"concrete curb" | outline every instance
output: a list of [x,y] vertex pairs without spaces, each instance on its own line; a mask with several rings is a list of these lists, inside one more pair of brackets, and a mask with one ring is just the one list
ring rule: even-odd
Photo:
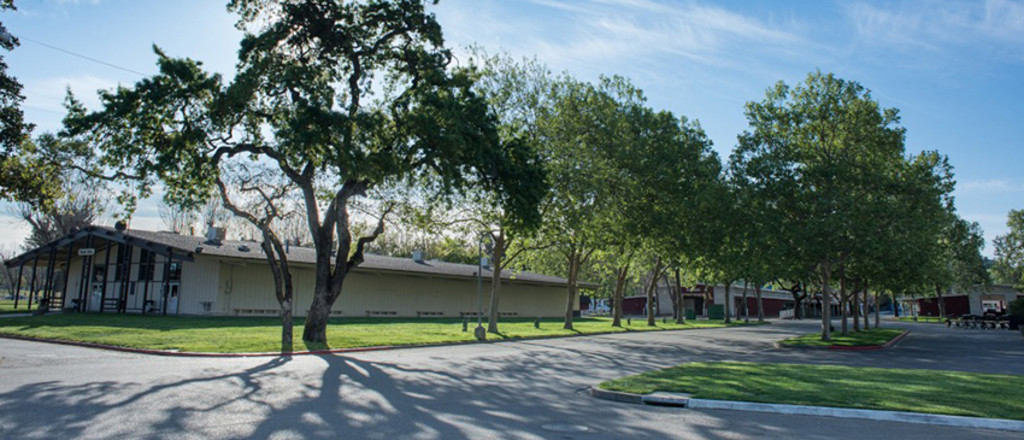
[[911,332],[907,329],[897,336],[885,344],[878,346],[839,346],[835,345],[825,346],[796,346],[784,345],[777,342],[772,343],[776,349],[800,350],[822,350],[845,351],[874,351],[888,349],[896,345]]
[[0,338],[65,345],[130,353],[163,356],[186,357],[222,358],[235,357],[274,357],[300,355],[315,355],[343,353],[377,351],[400,348],[413,348],[428,347],[431,345],[403,346],[388,346],[364,347],[311,351],[294,351],[290,353],[272,352],[238,353],[185,352],[142,349],[84,342],[38,338],[5,334],[0,334]]
[[602,399],[626,403],[637,404],[643,404],[643,395],[631,393],[618,392],[614,391],[600,389],[592,386],[589,390],[591,396]]
[[747,411],[792,415],[820,416],[890,422],[923,424],[978,429],[987,429],[1018,432],[1024,432],[1024,421],[1010,420],[896,411],[843,408],[801,405],[781,404],[702,399],[690,398],[688,394],[657,392],[645,395],[605,390],[594,387],[589,389],[591,396],[607,400],[637,404],[684,407],[690,409],[701,409]]
[[1019,432],[1024,432],[1024,421],[921,413],[894,411],[843,408],[812,406],[712,400],[702,399],[691,399],[686,407],[694,409],[716,409],[763,412],[779,414],[821,416],[879,421],[922,424],[979,429],[988,429]]
[[479,341],[460,341],[443,343],[362,347],[307,351],[294,351],[290,353],[272,352],[228,353],[196,352],[182,352],[176,351],[143,349],[94,343],[54,339],[38,338],[26,336],[6,334],[0,334],[0,338],[65,345],[130,353],[163,356],[216,358],[249,357],[272,357],[306,355],[325,355],[389,350],[438,347],[482,343],[508,343],[538,340],[598,336],[649,332],[654,333],[660,332],[691,331],[765,325],[769,323],[756,324],[751,323],[729,327],[688,328],[684,329],[665,329],[634,331],[611,331],[607,332],[567,335],[548,335],[533,337],[515,337],[506,339]]

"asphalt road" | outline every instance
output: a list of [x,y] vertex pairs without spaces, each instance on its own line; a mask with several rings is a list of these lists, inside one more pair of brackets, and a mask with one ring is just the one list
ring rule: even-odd
[[958,429],[921,425],[729,411],[695,410],[614,403],[589,397],[584,389],[608,379],[690,361],[705,360],[777,361],[963,370],[1024,375],[1024,343],[1017,332],[948,329],[934,324],[910,324],[914,332],[895,349],[876,352],[797,351],[772,349],[771,341],[813,330],[816,324],[805,322],[746,328],[644,333],[367,352],[342,356],[297,356],[289,358],[226,358],[204,359],[146,356],[49,344],[0,339],[0,439],[135,438],[297,439],[304,438],[526,439],[671,438],[735,439],[792,438],[849,439],[898,438],[902,440],[946,438],[1005,439],[1007,432]]

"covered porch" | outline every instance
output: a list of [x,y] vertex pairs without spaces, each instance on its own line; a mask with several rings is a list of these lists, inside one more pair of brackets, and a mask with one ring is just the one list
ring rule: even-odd
[[13,294],[16,310],[21,302],[26,305],[29,312],[44,313],[51,309],[77,311],[155,314],[176,314],[183,261],[193,261],[192,253],[134,236],[123,228],[112,229],[100,226],[89,226],[11,259],[5,263],[17,271]]

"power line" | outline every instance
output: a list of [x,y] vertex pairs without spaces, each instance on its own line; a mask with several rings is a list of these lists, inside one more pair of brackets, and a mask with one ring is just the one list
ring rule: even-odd
[[23,36],[18,36],[18,38],[27,41],[73,56],[81,58],[89,61],[107,66],[116,69],[135,74],[144,77],[150,76],[149,75],[138,71],[123,67],[81,54],[42,42]]

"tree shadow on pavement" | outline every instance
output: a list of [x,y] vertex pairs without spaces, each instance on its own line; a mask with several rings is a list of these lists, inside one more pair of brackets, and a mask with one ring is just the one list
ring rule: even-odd
[[[772,338],[792,335],[794,331],[764,326],[756,330],[769,332],[767,337],[749,338],[750,330],[666,332],[439,347],[340,355],[284,357],[263,361],[251,359],[217,359],[165,362],[164,358],[142,357],[142,361],[177,370],[155,375],[146,383],[119,381],[114,371],[89,384],[68,384],[55,379],[28,384],[0,393],[0,438],[102,438],[123,437],[166,438],[346,438],[430,438],[453,439],[506,438],[824,438],[870,436],[870,432],[890,434],[906,439],[925,438],[936,433],[915,425],[820,418],[643,406],[611,402],[590,397],[585,388],[609,379],[692,361],[728,361],[833,363],[874,362],[874,367],[906,360],[877,352],[854,358],[843,352],[778,350],[771,347]],[[989,434],[971,431],[969,435],[984,438]],[[943,431],[955,437],[957,430]]]

